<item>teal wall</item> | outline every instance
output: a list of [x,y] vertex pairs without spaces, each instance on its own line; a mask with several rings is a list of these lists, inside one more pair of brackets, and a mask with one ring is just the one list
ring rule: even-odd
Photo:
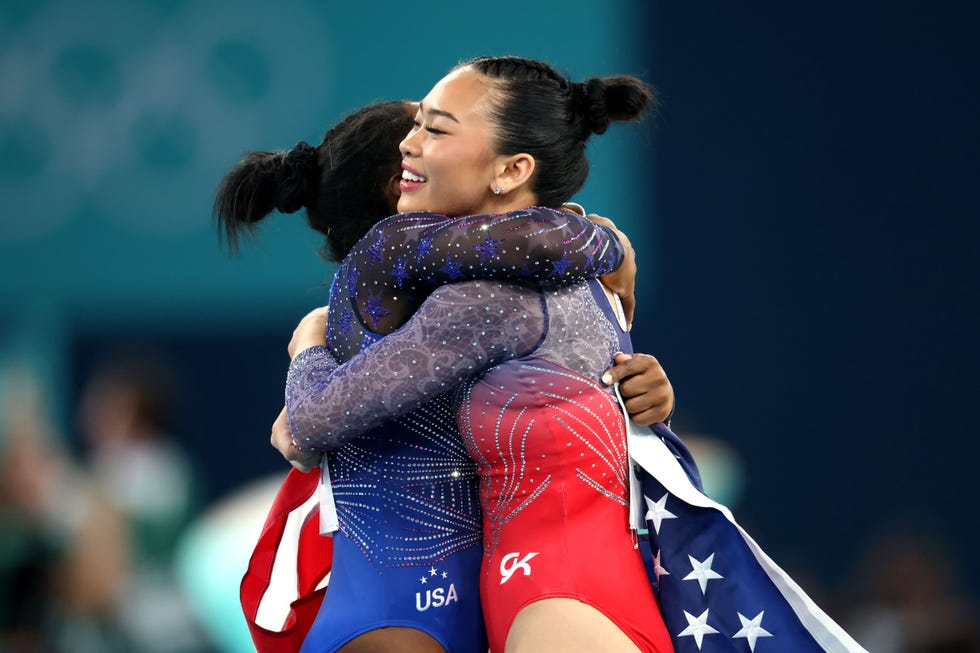
[[[525,4],[365,2],[218,0],[1,0],[0,17],[0,452],[5,411],[35,380],[47,421],[73,445],[72,415],[78,390],[95,364],[118,344],[139,341],[166,353],[180,368],[190,406],[179,437],[206,470],[209,498],[220,497],[263,473],[283,471],[281,458],[268,447],[268,427],[281,405],[286,342],[299,316],[323,302],[333,268],[318,257],[320,238],[306,227],[303,215],[273,216],[237,259],[220,251],[210,214],[214,190],[222,177],[247,149],[287,149],[301,139],[317,144],[325,130],[349,111],[378,99],[419,99],[456,62],[482,54],[514,54],[548,60],[576,78],[625,72],[647,75],[623,0],[607,2],[545,0]],[[613,129],[589,146],[594,175],[577,200],[627,228],[640,246],[651,221],[635,190],[654,186],[642,169],[650,125]],[[200,537],[215,520],[212,514],[189,537],[180,560],[213,633],[224,651],[250,651],[235,593],[248,547],[232,553],[222,538]]]
[[[278,216],[263,227],[260,239],[236,260],[219,251],[210,215],[213,192],[222,175],[248,149],[288,148],[301,139],[317,143],[325,129],[347,112],[376,99],[420,98],[455,62],[477,55],[510,53],[549,60],[576,77],[626,72],[645,74],[631,48],[632,28],[620,3],[542,1],[519,7],[439,3],[416,6],[393,2],[374,3],[141,0],[6,2],[0,10],[0,317],[40,316],[92,327],[165,321],[191,326],[199,322],[261,321],[284,311],[300,315],[321,300],[331,271],[316,255],[320,240],[306,229],[302,215]],[[578,200],[632,228],[634,240],[643,240],[646,226],[630,199],[638,181],[636,140],[648,142],[648,127],[617,128],[592,144],[593,178]]]

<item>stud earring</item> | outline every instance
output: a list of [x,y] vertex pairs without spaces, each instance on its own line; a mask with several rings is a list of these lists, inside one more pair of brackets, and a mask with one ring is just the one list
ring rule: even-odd
[[503,192],[506,191],[506,187],[494,187],[492,192],[496,195],[500,195],[502,191]]

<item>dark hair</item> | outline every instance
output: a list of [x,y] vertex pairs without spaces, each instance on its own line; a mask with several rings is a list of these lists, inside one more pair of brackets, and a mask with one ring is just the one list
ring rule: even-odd
[[289,152],[249,152],[223,179],[217,192],[213,211],[220,237],[224,236],[232,252],[237,252],[240,236],[253,233],[257,222],[276,209],[283,213],[292,213],[306,206],[309,225],[327,238],[321,253],[332,261],[340,261],[355,243],[378,221],[396,212],[397,198],[387,191],[389,180],[400,173],[400,155],[398,145],[411,129],[413,118],[406,102],[384,102],[367,106],[355,112],[326,132],[322,143],[315,148],[301,141]]
[[459,65],[471,67],[486,77],[495,93],[491,95],[489,115],[496,131],[494,145],[497,152],[505,155],[526,152],[535,158],[536,166],[530,185],[540,205],[555,207],[569,200],[583,185],[588,175],[589,166],[585,156],[585,143],[591,135],[605,133],[611,121],[638,120],[655,101],[653,90],[640,79],[630,76],[590,78],[580,83],[570,81],[544,62],[510,56],[477,58]]

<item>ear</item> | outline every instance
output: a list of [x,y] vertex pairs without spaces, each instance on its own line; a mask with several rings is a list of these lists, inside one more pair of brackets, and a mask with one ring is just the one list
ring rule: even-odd
[[534,172],[536,163],[534,157],[524,152],[512,155],[500,156],[494,164],[494,177],[491,181],[491,191],[497,188],[501,189],[500,194],[510,194],[517,190],[522,190],[529,182]]
[[391,176],[384,188],[384,194],[388,201],[390,207],[394,209],[393,214],[398,212],[397,209],[397,204],[401,195],[400,187],[401,173]]

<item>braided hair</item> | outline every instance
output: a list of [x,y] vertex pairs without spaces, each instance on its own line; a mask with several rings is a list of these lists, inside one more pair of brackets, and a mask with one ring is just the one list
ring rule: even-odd
[[570,81],[544,62],[512,56],[480,57],[463,63],[458,67],[469,67],[481,73],[492,90],[488,114],[495,129],[494,144],[497,153],[507,155],[525,152],[534,157],[536,164],[530,188],[542,206],[558,206],[567,201],[582,187],[588,175],[589,165],[585,155],[585,145],[591,135],[604,133],[612,121],[638,120],[655,101],[654,93],[642,80],[631,76],[590,78],[580,83]]

